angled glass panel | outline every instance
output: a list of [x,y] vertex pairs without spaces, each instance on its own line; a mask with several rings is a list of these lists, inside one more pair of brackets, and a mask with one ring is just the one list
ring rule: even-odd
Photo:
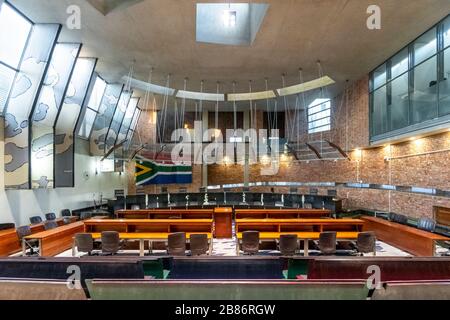
[[97,76],[95,82],[94,87],[90,96],[89,101],[87,106],[95,111],[98,111],[102,99],[106,88],[107,84],[104,80]]
[[128,105],[133,92],[126,91],[122,91],[121,97],[120,98],[112,120],[108,133],[106,141],[106,145],[107,149],[112,148],[116,142],[123,119],[127,110]]
[[39,92],[41,82],[51,53],[54,47],[56,41],[56,37],[61,27],[59,24],[34,24],[23,58],[20,64],[18,75],[15,79],[5,111],[5,158],[9,159],[5,166],[5,188],[10,189],[28,189],[31,185],[29,177],[30,176],[29,165],[30,160],[29,155],[29,125],[30,115],[36,96]]
[[413,91],[411,95],[411,115],[412,123],[417,123],[428,120],[434,119],[437,115],[437,58],[433,57],[432,59],[428,60],[415,68],[414,71],[414,84]]
[[76,126],[89,85],[96,63],[96,59],[82,58],[78,58],[71,78],[66,93],[55,128],[55,178],[54,176],[55,187],[74,187],[74,144],[75,146],[74,135]]
[[94,111],[88,108],[85,113],[83,121],[80,127],[79,134],[79,136],[86,138],[89,138],[90,135],[92,130],[97,113],[97,112]]
[[54,154],[54,127],[65,93],[65,92],[81,46],[80,44],[71,44],[59,43],[56,46],[50,62],[47,71],[31,120],[31,168],[32,188],[52,188],[54,184],[53,172]]
[[119,84],[108,84],[101,102],[94,124],[90,138],[90,150],[92,155],[97,156],[101,156],[105,154],[106,150],[106,137],[112,121],[123,87],[123,85]]
[[32,24],[19,13],[7,4],[3,4],[0,13],[0,61],[14,68],[18,68],[28,37],[32,27]]
[[12,69],[1,64],[0,65],[0,114],[2,114],[7,101],[8,96],[13,84],[16,72]]
[[419,64],[434,55],[437,51],[436,28],[433,28],[427,32],[415,41],[413,45],[414,53],[414,64],[415,66]]
[[130,99],[125,116],[120,129],[117,141],[117,143],[121,143],[122,141],[126,139],[128,131],[131,125],[135,111],[139,102],[139,98],[134,97]]
[[141,111],[141,110],[137,108],[133,117],[133,119],[129,130],[127,136],[127,141],[125,144],[125,149],[129,149],[130,145],[132,144],[132,140],[135,132],[136,127],[140,117]]

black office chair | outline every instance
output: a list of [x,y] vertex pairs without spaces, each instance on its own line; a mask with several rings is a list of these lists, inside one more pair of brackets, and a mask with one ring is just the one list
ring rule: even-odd
[[34,216],[29,218],[31,224],[33,225],[37,224],[42,223],[43,220],[42,219],[40,216]]
[[281,235],[279,241],[279,249],[282,255],[291,256],[295,255],[296,252],[298,247],[298,236],[294,234],[288,234],[286,235]]
[[242,244],[241,248],[245,255],[246,254],[251,254],[249,255],[257,254],[259,251],[259,240],[260,242],[259,235],[259,231],[244,231],[242,234]]
[[16,232],[20,242],[21,246],[24,242],[25,246],[25,250],[29,249],[29,255],[34,255],[39,253],[39,243],[38,239],[26,240],[23,238],[32,234],[30,226],[21,226],[16,229]]
[[92,213],[90,212],[81,212],[80,215],[80,220],[84,220],[89,219],[92,217]]
[[175,233],[169,234],[168,239],[168,254],[174,256],[185,256],[186,254],[186,234],[183,232],[177,232]]
[[63,218],[63,224],[66,225],[71,223],[71,217],[66,216],[64,217]]
[[434,232],[436,227],[436,221],[433,220],[429,218],[428,218],[423,217],[418,220],[417,227],[419,229],[430,232]]
[[61,216],[64,217],[70,217],[72,215],[70,210],[68,209],[65,209],[61,210]]
[[191,255],[194,256],[203,255],[208,253],[209,247],[207,234],[193,234],[191,235],[190,236],[190,247]]
[[87,252],[89,256],[91,255],[93,250],[94,250],[94,242],[91,234],[89,233],[79,233],[75,235],[75,244],[77,248],[78,252]]
[[122,243],[120,239],[119,233],[115,231],[105,231],[101,233],[101,244],[102,252],[103,254],[112,255],[117,254],[120,249],[121,249]]
[[54,213],[47,213],[46,215],[45,213],[46,220],[50,221],[55,220],[56,220],[56,214]]
[[405,215],[393,213],[391,213],[390,218],[390,220],[397,223],[404,224],[404,225],[408,224],[408,219]]
[[332,255],[336,253],[336,232],[332,231],[324,231],[326,232],[321,232],[319,236],[318,246],[321,252],[321,254],[326,255]]
[[57,222],[53,220],[48,220],[44,222],[44,228],[45,230],[49,230],[57,228],[58,226]]
[[362,255],[365,253],[373,253],[374,257],[376,254],[376,237],[374,232],[362,232],[358,234],[358,236],[356,244],[357,252]]
[[3,230],[11,229],[15,228],[15,224],[13,223],[4,223],[0,224],[0,231]]

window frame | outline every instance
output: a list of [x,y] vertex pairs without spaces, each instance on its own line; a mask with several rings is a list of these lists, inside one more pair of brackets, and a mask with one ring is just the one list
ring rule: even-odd
[[[331,108],[332,110],[331,104],[332,98],[316,98],[307,108],[307,126],[308,134],[313,134],[327,132],[331,130]],[[328,118],[328,123],[323,125],[317,125],[310,127],[311,124]],[[323,113],[326,112],[327,116],[316,119],[311,119],[311,117],[319,113]],[[316,108],[317,107],[322,106],[326,103],[327,107],[321,110],[310,113],[310,109]],[[323,128],[328,126],[328,130],[316,130]],[[321,99],[325,100],[318,103],[313,103],[319,100],[323,100]]]
[[[425,128],[429,128],[435,126],[428,123],[436,120],[436,125],[439,125],[439,119],[446,116],[441,116],[440,107],[440,85],[444,77],[444,56],[445,50],[450,48],[450,42],[445,47],[445,26],[450,32],[450,14],[426,30],[379,65],[369,73],[369,128],[370,142],[372,143],[386,139],[391,139],[405,134],[414,135],[414,131],[421,130],[420,125],[424,124]],[[414,70],[432,59],[437,59],[436,73],[437,75],[436,91],[437,103],[435,107],[437,108],[437,118],[415,122],[412,121],[412,100],[411,96],[414,91],[415,74]],[[401,128],[392,129],[391,124],[391,107],[390,100],[392,93],[392,82],[408,73],[408,125]],[[386,85],[386,102],[387,108],[386,121],[387,123],[385,132],[373,134],[373,119],[374,101],[373,97],[376,91]],[[417,41],[434,29],[435,33],[436,41],[436,52],[432,55],[415,65],[415,57],[414,48]],[[392,77],[392,60],[405,49],[408,50],[408,55],[409,61],[407,70]],[[385,64],[387,65],[386,76],[386,83],[375,89],[374,88],[374,73]]]

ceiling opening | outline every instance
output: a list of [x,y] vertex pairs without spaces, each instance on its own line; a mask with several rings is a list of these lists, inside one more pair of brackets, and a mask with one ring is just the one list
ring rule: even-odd
[[268,4],[260,3],[197,3],[196,28],[196,38],[197,42],[212,43],[216,44],[249,46],[253,43],[260,28],[269,6]]

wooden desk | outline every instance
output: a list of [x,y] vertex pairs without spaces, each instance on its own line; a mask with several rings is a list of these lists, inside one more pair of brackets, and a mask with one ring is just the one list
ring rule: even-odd
[[215,220],[214,236],[217,238],[232,238],[232,216],[233,212],[232,208],[228,207],[220,207],[214,209],[214,222]]
[[364,224],[364,220],[354,219],[236,219],[236,234],[243,231],[254,230],[264,232],[312,232],[335,231],[360,231]]
[[417,256],[435,256],[435,241],[449,241],[450,238],[408,226],[378,218],[368,216],[360,217],[365,223],[363,230],[367,230],[374,231],[377,238],[400,249]]
[[157,219],[173,217],[184,219],[200,218],[213,219],[214,209],[143,209],[141,210],[118,210],[114,213],[117,218],[138,219]]
[[247,218],[256,219],[281,218],[313,218],[330,217],[332,211],[324,209],[235,209],[235,215],[236,219],[243,219]]
[[[39,256],[54,256],[72,247],[72,240],[74,235],[84,231],[84,226],[83,222],[76,222],[70,224],[58,227],[54,229],[49,230],[36,233],[25,237],[24,240],[30,240],[37,239],[39,242]],[[22,250],[24,255],[26,254],[26,250],[25,241],[22,241]]]
[[85,232],[90,232],[92,233],[106,231],[117,231],[121,233],[130,233],[134,232],[143,233],[150,233],[161,232],[165,233],[182,232],[193,232],[212,233],[213,225],[213,219],[90,219],[84,221]]
[[[16,253],[21,251],[22,249],[15,227],[10,229],[0,231],[0,257],[4,256],[8,256]],[[33,234],[45,231],[43,222],[35,225],[30,225],[31,233]],[[64,225],[62,217],[56,220],[58,227]],[[75,222],[78,217],[71,217],[71,222]]]
[[[292,234],[296,234],[299,240],[304,240],[304,256],[309,256],[309,240],[317,240],[320,236],[320,232],[260,232],[260,241],[269,241],[278,240],[281,235]],[[336,232],[336,239],[341,241],[348,240],[356,240],[358,236],[358,232]],[[240,249],[240,242],[242,239],[242,232],[237,233],[236,242],[237,240],[236,249],[237,255],[239,255]]]
[[[139,241],[139,246],[140,256],[145,256],[145,241],[149,241],[149,253],[152,253],[152,241],[163,241],[167,242],[170,233],[166,233],[162,232],[163,233],[119,233],[119,238],[122,240],[131,241],[136,240],[134,241]],[[208,238],[209,244],[209,253],[212,254],[213,247],[212,234],[210,233],[206,233]],[[101,239],[101,233],[91,233],[94,240],[98,240]],[[200,234],[193,231],[192,233],[186,233],[186,239],[189,244],[191,234]],[[72,255],[75,256],[75,242],[73,242]]]

